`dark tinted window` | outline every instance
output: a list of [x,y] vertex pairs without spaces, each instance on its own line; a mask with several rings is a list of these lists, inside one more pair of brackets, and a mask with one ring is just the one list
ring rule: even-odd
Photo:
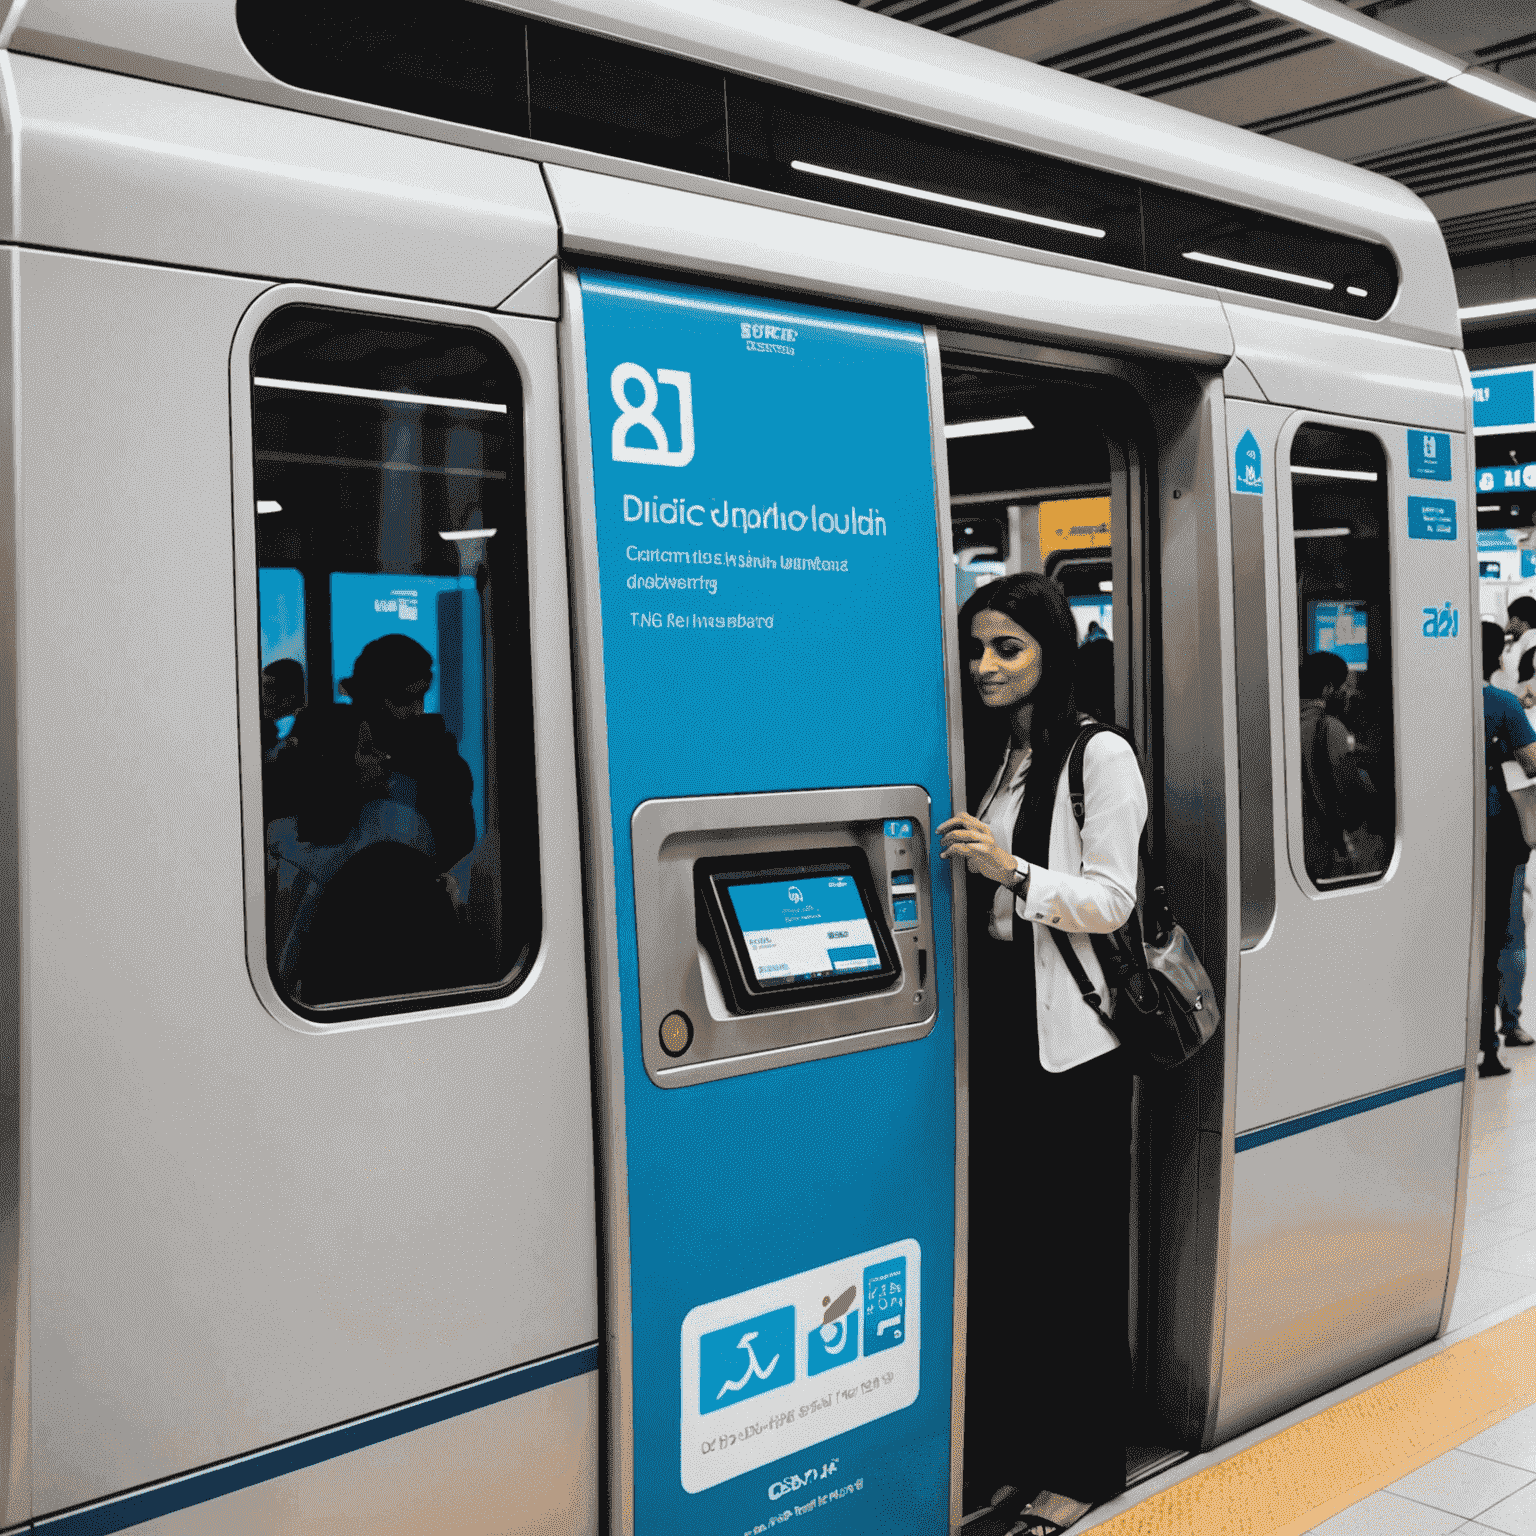
[[261,631],[261,739],[269,968],[280,995],[297,1010],[320,1019],[427,1006],[506,988],[537,949],[540,915],[529,669],[520,384],[511,360],[481,333],[295,307],[276,314],[260,331],[252,358],[256,530]]
[[1327,888],[1379,879],[1389,866],[1395,839],[1395,780],[1386,463],[1380,442],[1368,433],[1307,425],[1293,439],[1290,464],[1299,634],[1299,757],[1305,869],[1315,886]]
[[567,29],[531,22],[527,26],[533,138],[722,179],[727,177],[724,77],[719,71]]
[[471,0],[441,0],[429,7],[369,6],[361,0],[236,0],[240,33],[258,62],[278,78],[311,90],[361,100],[1004,241],[1017,246],[1071,254],[1369,318],[1385,315],[1397,291],[1396,265],[1386,247],[1036,153],[930,127],[610,39],[521,17]]

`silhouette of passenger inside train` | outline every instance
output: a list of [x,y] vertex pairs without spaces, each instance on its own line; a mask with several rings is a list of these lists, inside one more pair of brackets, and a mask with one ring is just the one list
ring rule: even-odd
[[1358,694],[1355,677],[1342,657],[1332,652],[1314,652],[1302,662],[1300,680],[1300,733],[1304,854],[1307,871],[1315,881],[1365,872],[1379,857],[1378,839],[1365,831],[1365,826],[1375,789],[1359,760],[1356,740],[1345,722]]
[[305,679],[302,664],[293,658],[283,658],[268,664],[261,672],[260,709],[261,718],[260,737],[264,762],[279,748],[283,737],[279,723],[286,718],[296,716],[303,707],[305,699]]
[[[440,715],[425,713],[424,700],[433,680],[432,656],[420,644],[399,633],[366,644],[340,688],[351,702],[305,711],[294,723],[292,748],[283,754],[277,806],[269,808],[269,867],[273,879],[271,932],[277,976],[306,1004],[378,997],[439,986],[457,970],[462,934],[455,891],[444,876],[475,844],[472,773]],[[292,802],[292,813],[272,819],[270,810]]]

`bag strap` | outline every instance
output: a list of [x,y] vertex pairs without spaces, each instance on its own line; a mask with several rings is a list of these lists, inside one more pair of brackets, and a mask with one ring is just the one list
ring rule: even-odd
[[1104,1012],[1102,999],[1094,988],[1067,935],[1057,928],[1048,929],[1083,999],[1107,1028],[1114,1029],[1113,1020]]
[[[1067,768],[1069,799],[1075,822],[1081,835],[1085,819],[1084,765],[1087,745],[1094,736],[1104,733],[1117,735],[1135,750],[1129,734],[1120,728],[1086,718],[1068,756]],[[1155,867],[1149,847],[1146,824],[1144,824],[1139,842],[1139,857],[1145,873],[1148,890],[1161,889],[1163,885],[1160,867]]]

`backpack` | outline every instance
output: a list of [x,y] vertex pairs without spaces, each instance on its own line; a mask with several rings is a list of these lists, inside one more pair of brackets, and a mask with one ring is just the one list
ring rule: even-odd
[[[1116,1005],[1113,1018],[1107,1013],[1067,935],[1054,926],[1048,930],[1085,1002],[1139,1063],[1164,1070],[1182,1065],[1213,1036],[1221,1020],[1212,982],[1185,932],[1172,915],[1161,878],[1155,881],[1144,828],[1138,853],[1143,872],[1145,922],[1135,909],[1122,927],[1111,934],[1093,934],[1089,937]],[[1066,769],[1071,808],[1080,833],[1085,819],[1084,758],[1088,741],[1106,730],[1129,740],[1124,732],[1099,722],[1085,721],[1070,752]]]

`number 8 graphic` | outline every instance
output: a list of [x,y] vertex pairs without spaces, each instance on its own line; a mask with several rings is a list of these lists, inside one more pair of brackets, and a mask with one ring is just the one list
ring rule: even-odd
[[[612,398],[621,411],[612,428],[611,455],[615,462],[651,463],[679,467],[691,463],[695,450],[690,373],[660,368],[654,380],[647,370],[632,361],[615,366],[610,381]],[[665,430],[654,414],[659,398],[657,380],[678,390],[681,437],[681,449],[670,450]],[[626,441],[631,427],[643,427],[655,446],[651,447],[631,446]],[[643,396],[637,405],[627,395],[626,386],[632,380],[640,384]]]

